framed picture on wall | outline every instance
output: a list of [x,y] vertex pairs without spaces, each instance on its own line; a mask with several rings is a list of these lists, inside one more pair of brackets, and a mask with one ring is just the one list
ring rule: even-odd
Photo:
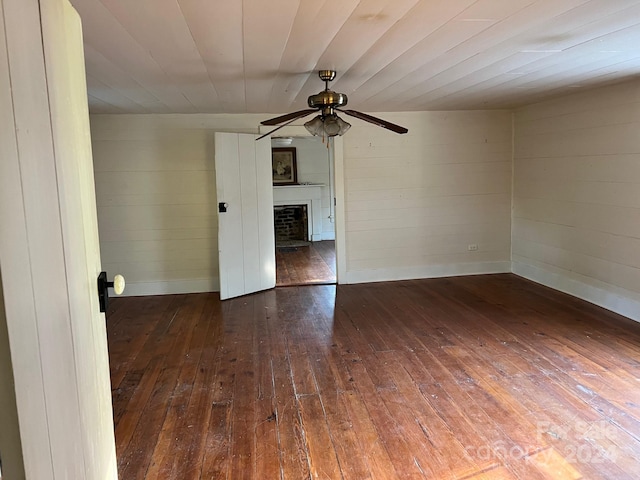
[[297,184],[296,149],[292,147],[290,148],[272,148],[272,168],[273,184],[278,185]]

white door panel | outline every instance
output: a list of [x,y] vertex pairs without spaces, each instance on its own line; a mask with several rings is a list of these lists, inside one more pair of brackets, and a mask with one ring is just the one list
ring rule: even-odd
[[221,299],[231,298],[275,287],[275,249],[273,225],[273,197],[271,167],[271,154],[270,141],[255,142],[256,135],[216,132],[215,137],[215,156],[217,203],[226,205],[226,212],[218,212],[218,227],[220,290]]
[[[260,248],[259,211],[257,185],[259,181],[257,177],[257,162],[256,151],[257,143],[253,136],[239,136],[238,151],[240,162],[240,191],[242,236],[244,275],[244,294],[261,290]],[[233,208],[231,213],[234,217],[238,210]]]
[[256,175],[261,180],[257,182],[256,188],[258,196],[258,203],[260,210],[258,219],[259,235],[261,240],[259,244],[261,262],[260,267],[261,290],[274,288],[276,281],[275,240],[273,202],[273,185],[272,176],[271,143],[269,139],[265,139],[257,142],[253,140],[257,150]]
[[80,425],[84,450],[84,478],[100,477],[116,478],[115,447],[109,364],[107,344],[105,315],[100,312],[96,283],[101,269],[90,130],[80,17],[66,0],[41,2],[45,59],[47,71],[53,136],[64,248],[76,376]]

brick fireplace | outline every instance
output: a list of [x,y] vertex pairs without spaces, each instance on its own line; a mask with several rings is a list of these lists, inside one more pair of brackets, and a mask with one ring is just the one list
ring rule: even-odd
[[274,217],[275,237],[276,245],[294,241],[309,241],[308,230],[309,232],[307,204],[300,205],[288,205],[274,206]]
[[318,241],[322,240],[322,217],[321,188],[325,185],[317,184],[305,184],[300,185],[274,186],[273,190],[274,202],[274,217],[276,214],[276,209],[280,207],[305,207],[305,213],[303,216],[306,222],[306,241]]

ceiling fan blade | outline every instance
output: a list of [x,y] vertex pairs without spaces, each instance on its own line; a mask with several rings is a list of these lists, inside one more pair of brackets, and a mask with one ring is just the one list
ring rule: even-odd
[[335,109],[346,114],[376,125],[390,130],[396,133],[401,134],[407,133],[408,129],[404,127],[400,126],[379,118],[366,114],[353,110],[349,110]]
[[308,115],[318,111],[315,109],[307,109],[295,112],[294,112],[277,117],[260,122],[263,125],[277,125],[281,123],[294,120]]
[[299,117],[294,117],[294,118],[281,125],[274,129],[264,134],[257,138],[256,137],[256,141],[266,137],[270,135],[280,129],[286,126],[287,126],[298,118],[301,118]]

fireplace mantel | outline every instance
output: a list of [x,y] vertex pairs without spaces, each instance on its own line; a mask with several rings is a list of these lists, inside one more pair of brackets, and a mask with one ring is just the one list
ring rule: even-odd
[[310,220],[308,223],[309,232],[307,237],[313,241],[318,241],[322,240],[322,218],[321,189],[326,185],[320,184],[301,184],[297,185],[273,186],[274,206],[295,205],[307,205],[307,210]]

